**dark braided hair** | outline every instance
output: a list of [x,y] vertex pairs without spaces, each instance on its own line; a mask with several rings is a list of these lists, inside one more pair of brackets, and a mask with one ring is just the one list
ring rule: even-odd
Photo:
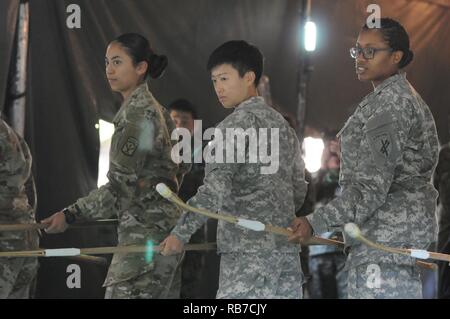
[[[414,55],[410,48],[409,36],[403,26],[397,21],[390,18],[381,18],[379,31],[380,31],[384,39],[388,44],[394,51],[403,51],[403,56],[399,63],[399,68],[403,68],[407,66],[413,59]],[[363,30],[367,30],[371,29],[365,24],[362,28]]]
[[127,33],[119,36],[113,42],[119,43],[127,52],[135,65],[143,61],[147,62],[148,66],[147,71],[144,77],[150,76],[153,78],[157,78],[161,76],[166,67],[167,67],[168,61],[167,57],[163,55],[159,55],[155,54],[146,38],[136,33]]

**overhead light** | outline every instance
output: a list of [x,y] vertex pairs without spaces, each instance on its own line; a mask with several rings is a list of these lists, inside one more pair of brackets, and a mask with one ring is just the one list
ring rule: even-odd
[[310,52],[315,50],[316,46],[316,40],[317,32],[315,23],[311,21],[307,21],[304,27],[304,44],[305,50]]

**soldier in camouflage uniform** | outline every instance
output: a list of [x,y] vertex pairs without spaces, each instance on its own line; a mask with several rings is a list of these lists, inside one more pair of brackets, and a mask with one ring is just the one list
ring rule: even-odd
[[[0,119],[0,224],[33,223],[36,204],[34,182],[31,173],[32,160],[29,148],[23,139],[12,130],[4,121]],[[24,299],[32,297],[34,292],[34,287],[38,266],[37,258],[0,258],[0,298]],[[38,249],[38,235],[34,230],[25,232],[0,232],[0,251],[33,250]],[[33,196],[29,201],[27,194]]]
[[[428,107],[399,70],[407,65],[413,58],[407,33],[399,23],[391,19],[382,18],[380,29],[370,29],[365,25],[360,33],[356,48],[351,49],[351,54],[356,60],[356,72],[361,81],[372,81],[375,90],[364,98],[338,135],[341,140],[341,162],[340,181],[342,195],[306,218],[310,221],[297,219],[294,226],[300,239],[308,237],[311,225],[314,232],[319,233],[332,230],[351,221],[359,225],[364,236],[387,246],[424,249],[435,239],[436,233],[435,213],[437,193],[430,181],[438,158],[438,140],[434,120]],[[348,285],[348,298],[421,298],[421,280],[413,258],[372,249],[357,242],[346,242],[351,247],[346,266],[349,272]]]
[[[181,213],[175,206],[160,196],[155,189],[155,185],[160,182],[166,183],[173,191],[177,192],[183,175],[188,167],[176,165],[171,159],[171,132],[176,128],[166,109],[160,105],[150,92],[144,79],[147,75],[156,78],[160,76],[167,64],[167,58],[153,53],[146,39],[136,34],[126,34],[119,37],[108,46],[106,57],[106,73],[112,90],[123,94],[124,101],[114,120],[115,130],[111,140],[110,161],[107,184],[93,191],[87,196],[78,200],[63,211],[41,222],[51,224],[47,229],[49,233],[61,231],[66,228],[66,221],[74,217],[105,218],[117,214],[119,220],[118,229],[118,245],[145,245],[148,240],[158,243],[164,239],[175,225]],[[104,283],[107,288],[105,298],[178,298],[180,285],[180,256],[165,257],[155,253],[152,263],[148,263],[142,254],[115,254]]]
[[[442,147],[439,153],[439,160],[435,171],[434,184],[439,193],[438,218],[438,234],[437,251],[443,253],[450,253],[450,143],[446,143]],[[441,299],[450,299],[450,266],[448,262],[439,262],[438,297]]]
[[[299,143],[295,133],[283,116],[266,104],[263,98],[257,96],[256,86],[261,76],[263,65],[263,56],[257,48],[243,41],[230,41],[217,48],[209,58],[208,65],[217,95],[224,108],[234,108],[233,113],[224,119],[216,128],[225,136],[226,128],[257,129],[264,128],[279,129],[279,154],[269,138],[268,148],[276,155],[279,166],[277,170],[266,175],[261,169],[268,165],[263,163],[259,157],[257,163],[249,162],[250,149],[249,142],[245,143],[245,162],[241,163],[210,161],[206,163],[204,183],[193,198],[188,201],[190,205],[216,212],[259,221],[263,223],[286,227],[302,205],[306,192],[306,184],[304,180],[304,166],[300,153]],[[257,232],[219,220],[217,234],[218,251],[221,255],[219,286],[216,298],[302,298],[303,277],[299,257],[300,246],[287,243],[286,237],[266,232]],[[184,243],[188,243],[190,236],[208,219],[201,215],[185,212],[170,236],[160,245],[164,248],[164,255],[180,252]],[[235,150],[234,137],[225,141],[227,152]],[[214,138],[212,145],[217,142]]]

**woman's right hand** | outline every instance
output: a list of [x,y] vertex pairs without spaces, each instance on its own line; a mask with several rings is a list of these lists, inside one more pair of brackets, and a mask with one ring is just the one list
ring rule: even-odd
[[61,211],[60,211],[41,221],[42,224],[47,224],[47,227],[44,229],[46,233],[50,234],[61,233],[65,231],[68,227],[68,225],[66,222],[66,218],[63,212]]
[[168,256],[181,253],[183,251],[184,243],[178,239],[175,235],[169,235],[164,241],[160,243],[160,253],[165,256]]
[[288,229],[293,233],[288,237],[288,241],[292,242],[296,242],[305,243],[312,237],[312,228],[307,218],[305,217],[296,217],[293,221]]

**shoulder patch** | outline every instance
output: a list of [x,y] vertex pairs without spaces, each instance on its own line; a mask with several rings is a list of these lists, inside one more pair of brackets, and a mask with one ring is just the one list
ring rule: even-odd
[[127,156],[133,156],[138,147],[139,142],[138,141],[136,138],[132,137],[128,137],[128,138],[124,144],[121,149],[122,153]]
[[377,153],[381,156],[385,158],[388,158],[392,151],[392,140],[390,134],[386,132],[384,132],[379,134],[372,136],[372,143],[375,145],[371,145]]
[[400,149],[398,142],[396,123],[389,114],[381,114],[369,120],[366,126],[366,132],[372,153],[377,164],[378,165],[382,165],[388,162],[395,163],[400,154]]

